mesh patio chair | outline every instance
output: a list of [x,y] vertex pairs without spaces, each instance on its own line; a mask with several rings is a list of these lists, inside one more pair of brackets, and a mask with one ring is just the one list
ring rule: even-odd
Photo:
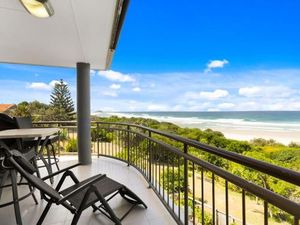
[[[35,187],[40,190],[45,199],[48,203],[37,223],[37,225],[41,225],[53,203],[63,206],[71,212],[74,216],[71,224],[76,225],[83,211],[91,206],[95,212],[98,210],[111,220],[117,225],[121,225],[121,222],[136,206],[141,205],[147,208],[146,204],[141,199],[125,186],[109,178],[104,174],[97,175],[80,182],[70,169],[80,165],[78,164],[74,165],[56,172],[42,179],[34,175],[35,169],[20,152],[12,150],[14,151],[6,151],[6,158],[5,162],[8,163],[23,176]],[[114,213],[108,202],[117,195],[118,193],[128,202],[132,204],[129,210],[120,218]],[[46,183],[45,180],[62,173],[63,174],[55,189]],[[64,182],[67,177],[70,177],[75,184],[61,191],[60,190]],[[99,206],[94,205],[99,202]]]

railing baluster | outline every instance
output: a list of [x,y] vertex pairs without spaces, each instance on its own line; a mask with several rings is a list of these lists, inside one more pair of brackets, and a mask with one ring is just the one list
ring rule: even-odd
[[97,156],[99,159],[99,153],[100,155],[99,148],[99,136],[98,138],[99,134],[99,123],[96,123],[97,128],[96,129],[96,134],[97,148]]
[[195,165],[196,164],[192,163],[192,183],[193,197],[192,202],[193,200],[192,205],[192,211],[193,225],[197,224],[195,222],[196,218],[195,217]]
[[155,162],[156,160],[155,165],[155,176],[156,180],[155,178],[155,185],[157,191],[158,180],[159,178],[158,179],[158,174],[157,170],[158,168],[157,159],[158,155],[157,150],[157,144],[155,144],[155,150],[156,158]]
[[174,213],[175,200],[174,196],[175,192],[175,186],[174,188],[175,184],[174,186],[175,179],[175,175],[174,177],[175,171],[175,166],[174,162],[175,156],[173,156],[172,159],[172,209]]
[[216,174],[212,173],[212,220],[213,224],[215,224],[216,218],[215,211],[216,213],[215,204],[215,175]]
[[[188,161],[185,157],[184,159],[184,223],[187,225],[188,223],[189,216],[188,207],[189,209],[188,202]],[[188,154],[188,148],[187,144],[184,144],[184,153],[187,154]]]
[[242,219],[243,225],[246,225],[246,202],[245,195],[245,191],[246,190],[242,189]]
[[130,135],[129,137],[130,133],[129,135],[130,126],[128,124],[127,129],[127,164],[129,167],[130,161]]
[[170,188],[169,181],[170,183],[169,179],[170,175],[169,166],[169,158],[171,157],[167,157],[166,161],[167,159],[167,203],[168,207],[170,202],[169,201],[170,198],[169,193],[170,195],[169,190]]
[[162,154],[163,152],[163,156],[162,171],[163,183],[162,190],[163,198],[165,201],[165,164],[164,160],[165,156],[164,158],[165,154],[165,150],[163,147]]
[[299,225],[299,218],[295,217],[294,218],[294,225]]
[[228,199],[228,182],[229,181],[225,180],[225,202],[226,218],[226,225],[229,225],[229,207],[228,202],[229,204]]
[[204,176],[203,167],[201,167],[201,213],[202,225],[204,225],[204,201],[205,201],[204,198]]
[[182,210],[180,210],[181,206],[181,200],[180,196],[181,198],[180,191],[181,187],[180,182],[180,159],[178,155],[177,159],[178,163],[177,167],[178,165],[178,173],[177,171],[178,175],[177,181],[178,183],[178,191],[177,189],[178,193],[178,211],[179,221],[181,217],[180,211]]
[[264,225],[268,225],[268,202],[264,201]]
[[149,162],[148,161],[149,171],[149,180],[148,178],[149,184],[149,189],[152,185],[152,143],[149,138],[148,143],[149,143],[148,148],[148,156],[149,154],[148,158]]

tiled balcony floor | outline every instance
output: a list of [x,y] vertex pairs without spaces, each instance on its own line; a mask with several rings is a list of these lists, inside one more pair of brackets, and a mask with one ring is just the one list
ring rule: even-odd
[[[134,192],[148,205],[148,210],[137,206],[122,222],[122,224],[127,225],[171,225],[176,224],[155,194],[152,190],[147,188],[148,185],[144,178],[133,167],[128,167],[125,163],[115,160],[102,157],[98,159],[94,156],[92,165],[79,167],[72,170],[80,180],[96,174],[103,173],[107,174],[107,176],[119,182],[124,184]],[[23,224],[24,225],[32,225],[36,223],[46,204],[45,200],[39,200],[39,204],[36,206],[31,196],[20,202]],[[45,225],[64,225],[70,224],[73,216],[68,210],[61,206],[53,205],[44,222]],[[93,213],[92,209],[86,209],[82,215],[78,223],[82,225],[97,225],[105,224],[109,225],[114,224],[99,212]],[[0,208],[0,225],[5,225],[16,224],[14,214],[14,209],[12,205],[4,208]],[[110,203],[112,207],[119,216],[131,206],[119,196],[116,196]],[[60,167],[62,168],[74,164],[78,161],[75,156],[64,156],[60,158]],[[10,198],[11,194],[9,188],[3,191],[1,203],[2,202]],[[28,192],[28,186],[20,187],[19,189],[20,194]],[[39,199],[39,192],[35,191],[35,192]],[[59,181],[59,177],[56,177],[55,182]]]

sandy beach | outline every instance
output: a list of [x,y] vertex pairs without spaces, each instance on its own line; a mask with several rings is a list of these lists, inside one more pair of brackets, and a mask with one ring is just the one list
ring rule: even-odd
[[181,127],[194,128],[198,128],[202,130],[209,129],[222,132],[225,136],[227,138],[239,140],[246,140],[248,141],[255,138],[272,139],[280,143],[287,145],[293,142],[300,144],[300,112],[139,112],[134,112],[130,113],[100,113],[99,116],[107,117],[113,115],[121,117],[135,117],[148,119],[149,118],[162,122],[171,122]]
[[250,140],[256,138],[273,139],[280,143],[287,145],[292,142],[294,142],[300,144],[300,133],[297,131],[269,131],[257,129],[253,129],[245,130],[247,129],[242,130],[234,129],[221,129],[223,128],[218,129],[214,128],[214,130],[217,130],[223,133],[225,136],[227,138],[239,140]]

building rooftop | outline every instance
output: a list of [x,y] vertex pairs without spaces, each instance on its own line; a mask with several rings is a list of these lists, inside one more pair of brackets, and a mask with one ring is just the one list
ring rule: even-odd
[[16,106],[15,104],[0,104],[0,113],[2,113],[6,112]]

